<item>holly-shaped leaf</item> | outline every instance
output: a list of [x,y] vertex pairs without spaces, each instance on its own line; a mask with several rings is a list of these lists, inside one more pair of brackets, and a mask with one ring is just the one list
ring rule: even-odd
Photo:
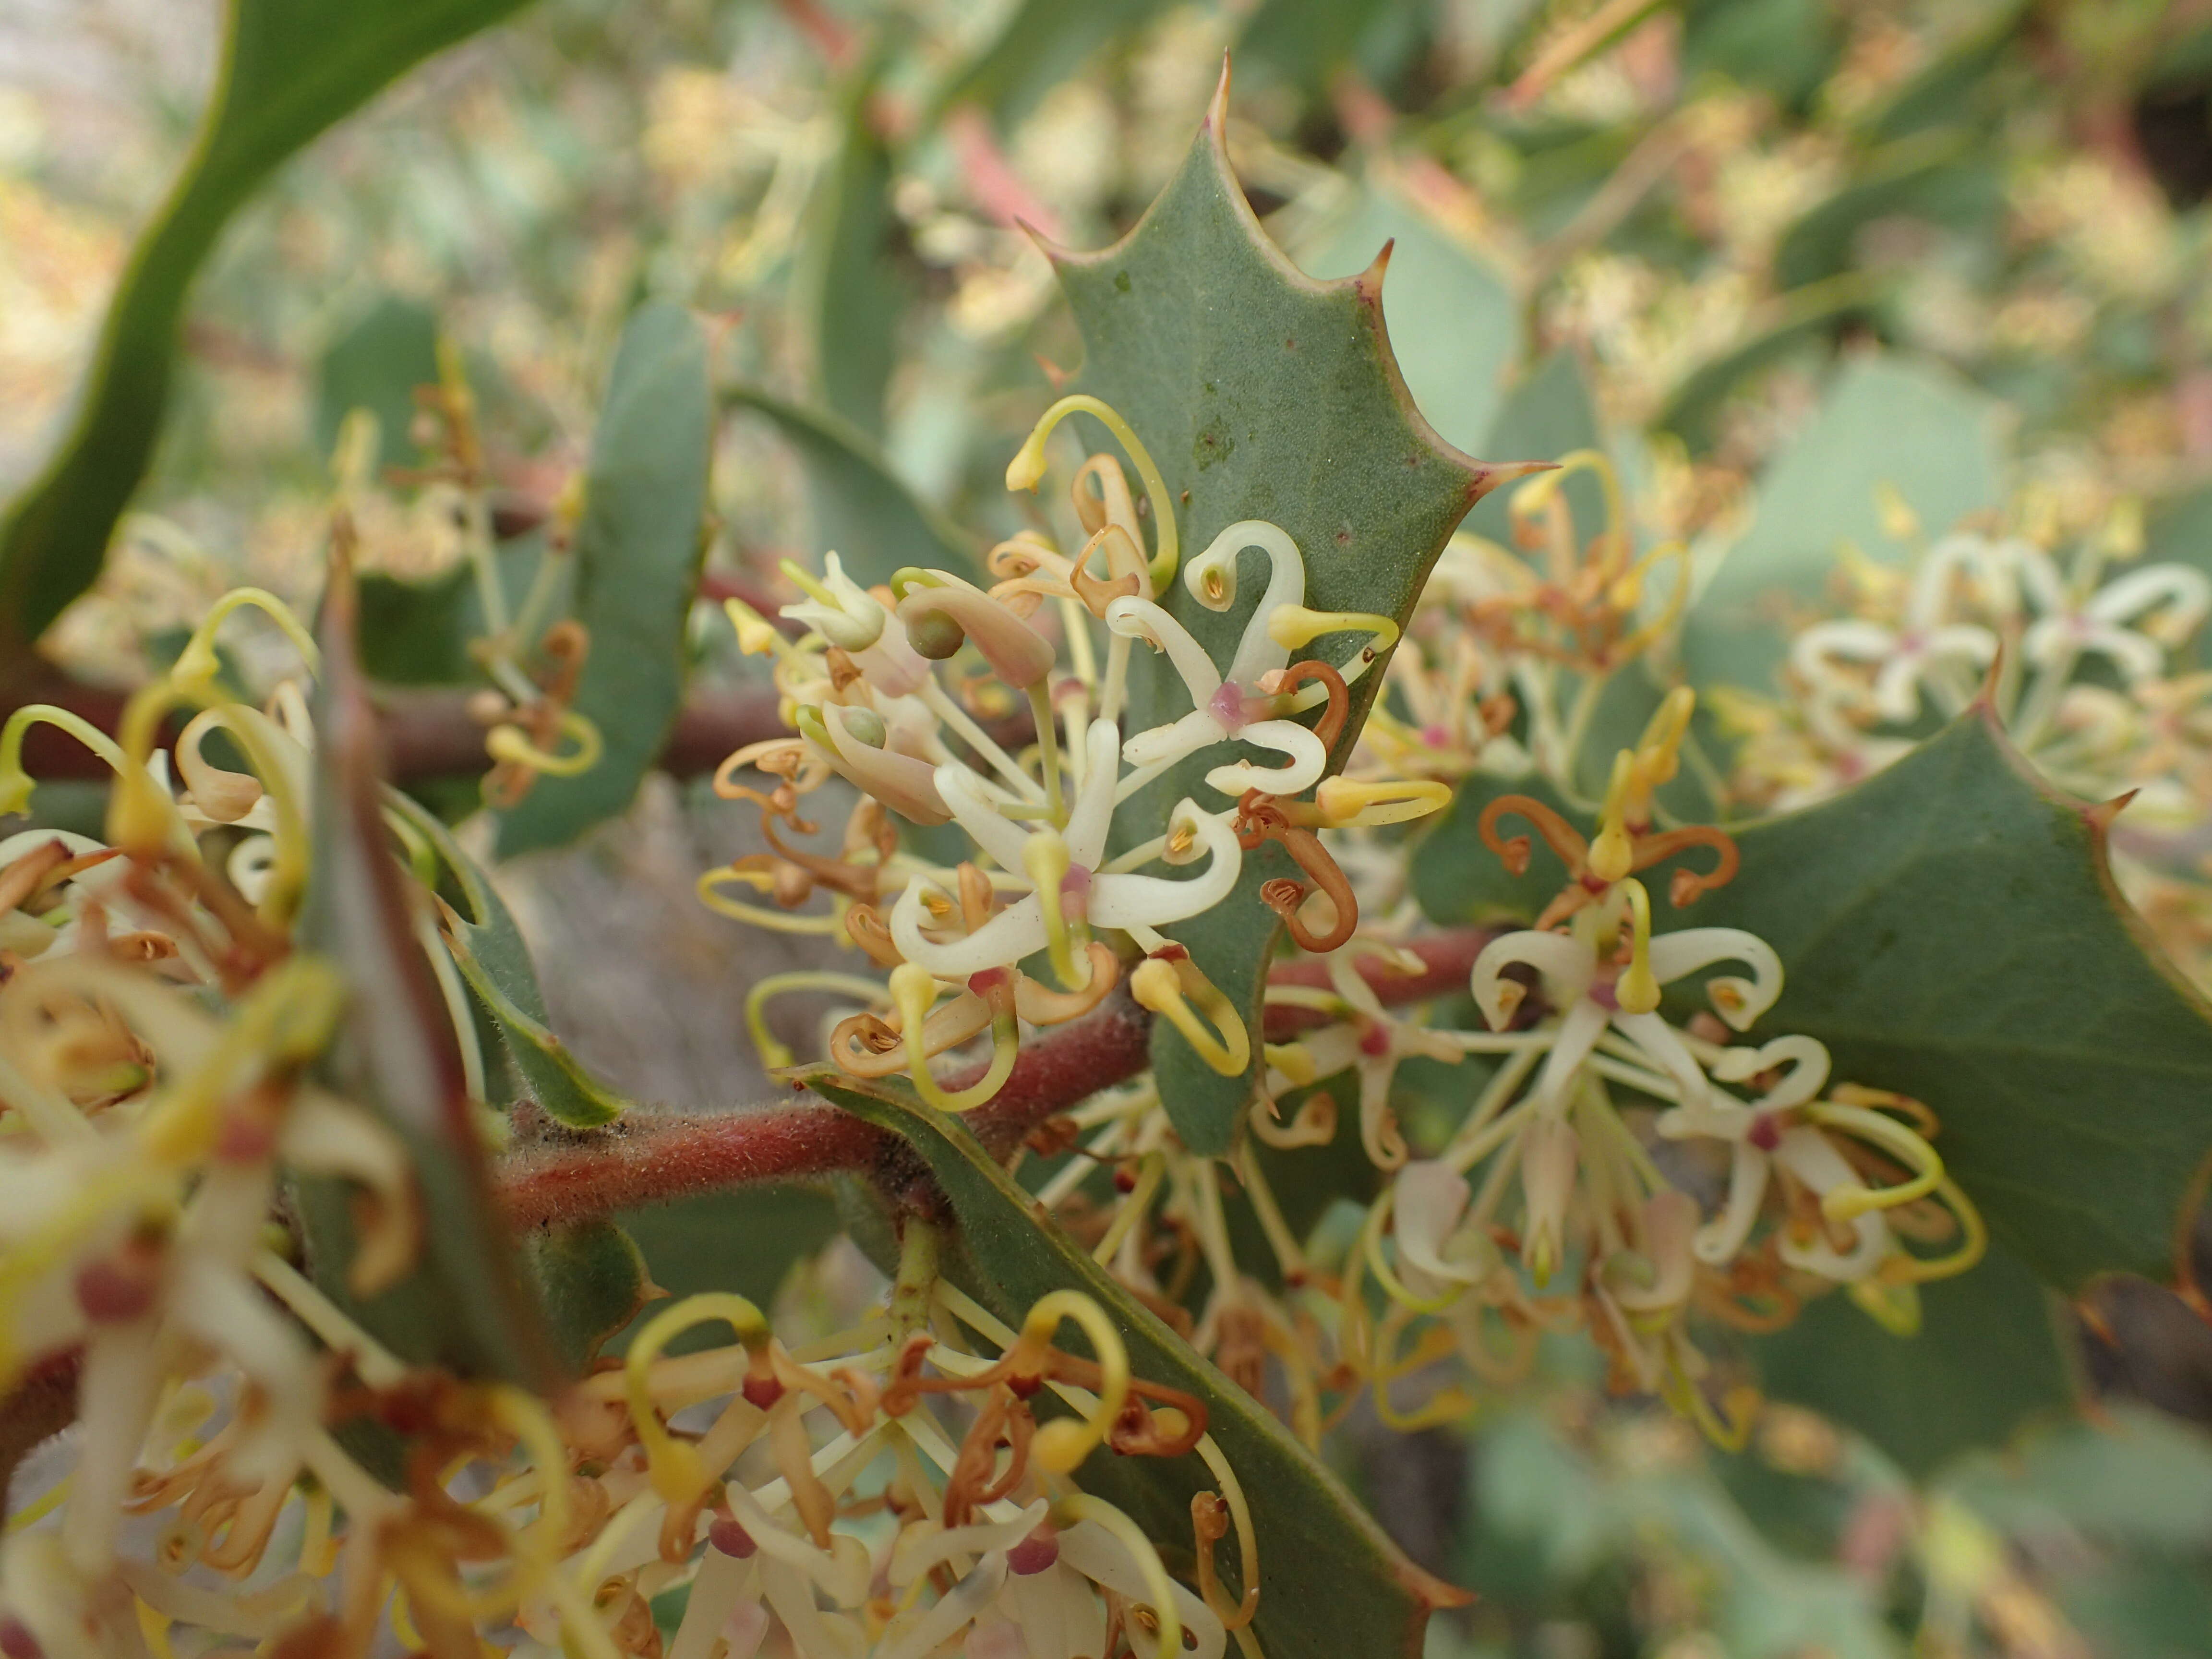
[[[1181,170],[1127,237],[1097,253],[1051,252],[1086,350],[1076,390],[1099,397],[1128,422],[1160,468],[1170,500],[1148,502],[1150,514],[1174,513],[1187,556],[1237,520],[1265,520],[1286,531],[1304,555],[1309,607],[1406,617],[1428,570],[1468,507],[1514,469],[1487,468],[1445,444],[1417,410],[1391,353],[1382,313],[1382,256],[1359,276],[1320,283],[1301,274],[1265,235],[1231,169],[1224,143],[1226,74]],[[1276,845],[1247,857],[1235,893],[1206,916],[1169,930],[1256,1029],[1263,967],[1280,927],[1257,896],[1263,881],[1296,871]],[[1204,1153],[1226,1151],[1255,1079],[1214,1073],[1166,1022],[1158,1024],[1152,1052],[1164,1103],[1186,1144]],[[1182,795],[1218,810],[1230,803],[1202,783],[1203,772],[1227,758],[1217,750],[1193,757],[1134,799],[1116,825],[1124,840],[1140,841],[1157,830]],[[1178,580],[1158,599],[1225,668],[1266,584],[1248,577],[1237,603],[1218,614],[1200,605]],[[1189,709],[1188,690],[1167,661],[1139,650],[1133,662],[1124,735],[1178,719]],[[1346,753],[1382,678],[1376,671],[1354,687],[1352,714],[1333,763]],[[1351,654],[1351,636],[1335,635],[1301,654],[1335,660]]]
[[[957,1220],[966,1262],[957,1280],[1001,1319],[1017,1327],[1033,1302],[1055,1289],[1075,1288],[1099,1302],[1124,1338],[1134,1375],[1197,1395],[1207,1407],[1209,1431],[1241,1481],[1256,1524],[1261,1592],[1255,1627],[1267,1659],[1419,1653],[1429,1612],[1464,1602],[1465,1595],[1408,1562],[1353,1498],[1270,1413],[1188,1346],[1036,1210],[1032,1200],[988,1154],[957,1117],[928,1108],[897,1083],[864,1083],[823,1067],[806,1076],[808,1085],[847,1110],[902,1138],[926,1164]],[[1100,1450],[1079,1468],[1078,1483],[1110,1498],[1165,1547],[1189,1540],[1192,1495],[1218,1486],[1195,1452],[1175,1460],[1127,1457]],[[1225,1540],[1217,1547],[1217,1568],[1231,1598],[1243,1593],[1237,1551]]]
[[1787,971],[1784,991],[1759,1031],[1808,1033],[1830,1047],[1838,1076],[1924,1101],[1942,1125],[1935,1146],[1999,1239],[2049,1284],[2069,1293],[2104,1272],[2167,1275],[2185,1204],[2212,1146],[2212,1006],[2175,970],[2115,887],[2106,859],[2108,811],[2058,794],[2015,753],[1987,710],[1974,709],[1885,771],[1830,802],[1738,830],[1741,873],[1685,911],[1661,905],[1656,925],[1745,927],[1773,945]]

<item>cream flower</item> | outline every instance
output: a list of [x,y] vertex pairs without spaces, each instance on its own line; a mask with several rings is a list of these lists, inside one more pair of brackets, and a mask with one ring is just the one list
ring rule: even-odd
[[1685,1121],[1702,1125],[1713,1116],[1711,1083],[1680,1037],[1656,1012],[1656,988],[1722,962],[1737,961],[1752,969],[1750,980],[1729,975],[1711,981],[1707,989],[1716,1012],[1733,1029],[1744,1030],[1773,1004],[1782,988],[1783,969],[1771,946],[1742,929],[1707,927],[1680,930],[1639,945],[1649,979],[1637,978],[1637,962],[1623,971],[1610,960],[1612,939],[1588,927],[1572,933],[1516,932],[1492,942],[1477,958],[1471,974],[1471,993],[1493,1030],[1505,1028],[1527,988],[1504,974],[1510,965],[1534,968],[1559,1022],[1534,1091],[1543,1112],[1557,1117],[1570,1105],[1572,1085],[1610,1027],[1679,1086]]
[[1132,736],[1124,748],[1127,760],[1145,775],[1155,775],[1199,750],[1233,738],[1274,750],[1287,757],[1281,768],[1262,768],[1242,760],[1208,771],[1207,786],[1233,797],[1255,788],[1284,798],[1301,793],[1318,781],[1327,764],[1327,750],[1316,733],[1297,721],[1271,715],[1278,702],[1270,679],[1286,666],[1291,649],[1324,631],[1380,626],[1395,638],[1395,629],[1381,617],[1327,615],[1305,611],[1304,558],[1287,533],[1264,520],[1247,520],[1231,526],[1184,568],[1185,585],[1200,603],[1214,611],[1227,610],[1236,600],[1237,556],[1248,547],[1264,551],[1270,561],[1269,582],[1249,618],[1226,674],[1181,623],[1149,599],[1123,597],[1107,605],[1104,620],[1111,634],[1144,641],[1165,653],[1191,695],[1193,710],[1177,720]]
[[1184,881],[1127,872],[1103,873],[1121,748],[1114,724],[1097,720],[1086,733],[1086,767],[1065,830],[1027,830],[1000,814],[975,773],[955,762],[939,767],[934,775],[935,790],[960,828],[1011,877],[1029,885],[1029,893],[966,936],[940,942],[927,936],[932,896],[950,907],[939,887],[926,876],[911,880],[891,912],[890,935],[903,956],[943,980],[963,981],[988,969],[1010,966],[1053,945],[1065,945],[1072,926],[1159,927],[1200,914],[1228,897],[1241,868],[1242,851],[1230,827],[1187,799],[1178,803],[1170,818],[1170,838],[1186,826],[1211,860],[1202,874]]

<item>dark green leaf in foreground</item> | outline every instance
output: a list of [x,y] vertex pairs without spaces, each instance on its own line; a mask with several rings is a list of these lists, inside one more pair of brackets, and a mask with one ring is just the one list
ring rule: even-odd
[[568,1225],[549,1225],[531,1235],[523,1244],[523,1255],[539,1289],[556,1341],[570,1370],[586,1370],[606,1341],[631,1323],[652,1292],[645,1257],[623,1228],[612,1221],[599,1219]]
[[656,301],[641,307],[623,329],[586,468],[585,510],[574,536],[575,617],[589,630],[590,649],[573,706],[597,724],[605,745],[599,763],[576,777],[542,776],[518,808],[501,815],[498,844],[501,856],[568,842],[589,826],[624,811],[664,744],[681,707],[685,679],[685,627],[702,558],[712,416],[705,338],[688,311]]
[[448,913],[445,934],[453,960],[477,1004],[498,1030],[523,1089],[550,1117],[573,1127],[591,1127],[613,1121],[629,1103],[591,1075],[550,1028],[543,994],[520,930],[490,881],[435,816],[406,796],[392,791],[386,800],[434,852],[460,903]]
[[[1097,1300],[1122,1333],[1135,1375],[1194,1394],[1206,1403],[1212,1435],[1239,1478],[1256,1522],[1261,1590],[1255,1627],[1268,1659],[1342,1659],[1343,1656],[1419,1655],[1429,1611],[1463,1598],[1407,1561],[1354,1499],[1268,1413],[1194,1352],[1052,1224],[1039,1218],[1030,1199],[987,1154],[957,1118],[929,1109],[896,1085],[867,1085],[825,1069],[808,1077],[810,1085],[842,1107],[905,1139],[929,1166],[957,1219],[969,1267],[963,1285],[1002,1320],[1017,1327],[1031,1303],[1054,1289],[1076,1288]],[[1190,1497],[1215,1485],[1195,1453],[1174,1461],[1123,1458],[1102,1450],[1083,1464],[1078,1480],[1123,1508],[1170,1555],[1190,1539]],[[1235,1553],[1224,1540],[1216,1558],[1231,1595],[1242,1593]]]
[[[1383,325],[1381,261],[1358,277],[1320,283],[1301,275],[1267,239],[1230,167],[1221,137],[1226,112],[1226,80],[1182,167],[1127,237],[1100,252],[1053,254],[1086,350],[1078,389],[1117,409],[1148,447],[1175,499],[1150,507],[1176,514],[1187,558],[1233,522],[1258,518],[1285,529],[1304,555],[1310,607],[1405,616],[1451,531],[1498,476],[1442,441],[1418,412],[1398,371]],[[1256,1029],[1262,967],[1280,926],[1257,897],[1261,882],[1292,868],[1274,845],[1247,858],[1237,891],[1209,915],[1170,930]],[[1155,1030],[1152,1054],[1164,1103],[1183,1139],[1196,1152],[1227,1148],[1255,1079],[1218,1075],[1164,1020]],[[1184,793],[1211,807],[1224,805],[1200,781],[1224,757],[1217,750],[1196,756],[1139,795],[1118,830],[1132,842],[1152,833]],[[1133,659],[1126,732],[1142,730],[1186,714],[1188,694],[1165,659],[1139,650]],[[1200,607],[1178,580],[1159,600],[1221,664],[1227,664],[1264,584],[1247,577],[1248,599],[1219,615]],[[1381,678],[1372,672],[1358,685],[1340,756],[1352,743]],[[1350,642],[1340,635],[1304,654],[1349,654]]]
[[410,915],[410,898],[384,820],[375,723],[354,653],[355,605],[349,569],[334,566],[319,629],[325,668],[315,718],[313,875],[298,943],[341,965],[348,978],[348,1010],[324,1070],[330,1086],[381,1116],[409,1148],[422,1224],[416,1266],[394,1286],[363,1302],[347,1287],[354,1231],[347,1189],[334,1181],[305,1184],[299,1200],[313,1270],[322,1288],[350,1309],[363,1327],[406,1359],[444,1364],[465,1376],[504,1378],[543,1393],[558,1385],[562,1363],[509,1240],[491,1188],[477,1109],[466,1097],[457,1040]]
[[514,11],[524,0],[230,0],[221,76],[190,161],[136,250],[107,313],[93,368],[72,425],[46,470],[0,520],[0,663],[11,663],[99,574],[112,530],[143,475],[155,447],[168,392],[179,321],[192,281],[233,214],[281,162],[424,58]]
[[766,416],[796,454],[805,478],[815,556],[837,551],[846,573],[864,585],[887,582],[893,571],[909,564],[937,565],[963,572],[976,567],[975,550],[968,538],[912,491],[894,472],[866,435],[835,415],[799,408],[757,387],[738,386],[725,391],[726,401]]
[[1897,1336],[1875,1323],[1839,1291],[1809,1303],[1790,1328],[1748,1344],[1769,1397],[1808,1407],[1862,1434],[1915,1477],[1923,1476],[1965,1450],[2003,1448],[2031,1421],[2063,1416],[2075,1406],[2078,1393],[2052,1295],[2014,1255],[2000,1246],[1968,1273],[1921,1286],[1922,1326],[1912,1336]]
[[1661,906],[1657,925],[1742,927],[1770,942],[1786,967],[1787,982],[1761,1033],[1805,1032],[1830,1047],[1838,1078],[1904,1092],[1927,1103],[1942,1121],[1936,1148],[2000,1241],[2047,1283],[2070,1293],[2102,1272],[2168,1276],[2181,1208],[2212,1145],[2212,1010],[2170,965],[2112,884],[2100,818],[2037,780],[1983,712],[1971,712],[1893,766],[1831,802],[1737,831],[1742,873],[1682,913]]

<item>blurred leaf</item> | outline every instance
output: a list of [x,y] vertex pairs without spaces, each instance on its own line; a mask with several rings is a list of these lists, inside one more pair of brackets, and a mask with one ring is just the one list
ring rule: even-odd
[[[327,349],[318,367],[313,420],[316,450],[325,458],[334,452],[343,421],[356,409],[366,409],[377,418],[380,431],[379,465],[387,467],[410,465],[418,453],[411,435],[416,387],[439,382],[437,313],[419,302],[386,293]],[[364,612],[364,634],[371,620]]]
[[[470,650],[471,641],[484,635],[489,629],[472,568],[465,562],[436,576],[417,580],[371,571],[358,578],[362,664],[369,678],[387,685],[481,685],[488,683],[484,668]],[[499,544],[494,556],[503,590],[511,596],[527,591],[548,554],[548,537],[540,530]],[[562,560],[565,569],[554,573],[550,604],[555,615],[568,607],[574,585],[573,561]]]
[[2052,1297],[2018,1258],[2000,1246],[1968,1273],[1921,1286],[1922,1328],[1911,1337],[1896,1336],[1875,1323],[1838,1291],[1810,1302],[1786,1330],[1748,1342],[1765,1392],[1775,1399],[1807,1407],[1863,1435],[1914,1477],[1923,1477],[1968,1449],[2003,1448],[2030,1422],[2074,1410],[2078,1395]]
[[[1577,356],[1571,348],[1559,348],[1523,373],[1498,408],[1481,445],[1485,454],[1528,460],[1556,460],[1577,450],[1603,447],[1595,407]],[[1604,500],[1598,480],[1584,472],[1569,479],[1563,488],[1577,526],[1586,540],[1603,527]],[[1510,486],[1477,503],[1467,516],[1462,529],[1509,547],[1513,544],[1507,504],[1512,493]]]
[[301,1184],[299,1206],[315,1280],[372,1334],[410,1362],[443,1364],[465,1376],[501,1378],[548,1395],[560,1383],[562,1363],[512,1245],[491,1188],[477,1110],[466,1096],[457,1041],[410,916],[410,898],[384,822],[375,722],[354,653],[355,607],[349,570],[337,563],[325,592],[319,635],[324,665],[315,717],[313,878],[298,943],[343,965],[350,988],[346,1016],[322,1069],[329,1085],[380,1115],[408,1146],[422,1224],[416,1265],[395,1286],[363,1301],[347,1285],[356,1234],[347,1187],[329,1179]]
[[629,1103],[589,1074],[550,1030],[542,993],[520,932],[489,879],[435,816],[404,795],[392,791],[386,801],[434,850],[460,902],[450,918],[446,935],[454,962],[481,1010],[495,1027],[524,1091],[550,1117],[573,1127],[589,1127],[609,1123],[627,1110]]
[[[1180,171],[1130,235],[1100,252],[1054,256],[1087,355],[1077,386],[1116,408],[1147,446],[1176,499],[1150,507],[1176,513],[1187,557],[1236,520],[1261,519],[1284,528],[1304,553],[1309,606],[1405,616],[1447,537],[1491,481],[1479,465],[1442,443],[1411,404],[1383,330],[1382,294],[1368,279],[1316,284],[1291,268],[1255,220],[1221,145],[1226,84]],[[1257,897],[1261,883],[1292,867],[1275,845],[1246,856],[1237,890],[1209,915],[1169,929],[1257,1031],[1263,965],[1280,925]],[[1157,1023],[1152,1052],[1164,1103],[1184,1143],[1202,1155],[1224,1151],[1255,1085],[1251,1073],[1224,1078],[1206,1065],[1166,1020]],[[1141,651],[1132,659],[1126,730],[1140,731],[1187,713],[1188,691],[1166,659]],[[1201,775],[1223,757],[1213,750],[1193,757],[1146,789],[1120,816],[1119,834],[1140,841],[1184,793],[1218,806]],[[1231,658],[1262,584],[1247,580],[1249,600],[1218,615],[1199,605],[1178,579],[1158,600],[1223,665]],[[1382,676],[1372,672],[1358,684],[1340,756],[1359,729]]]
[[1364,189],[1350,216],[1299,262],[1308,274],[1323,281],[1357,276],[1369,269],[1386,243],[1393,243],[1383,293],[1383,313],[1392,344],[1414,403],[1443,440],[1472,451],[1490,434],[1503,397],[1504,379],[1517,354],[1517,305],[1510,289],[1491,268],[1416,210],[1388,185]]
[[[1932,209],[1948,205],[1955,210],[1941,216],[1941,222],[1955,229],[1972,228],[1956,210],[1959,179],[1972,173],[1958,166],[1978,148],[1975,135],[1954,129],[1939,129],[1902,139],[1863,161],[1859,172],[1844,186],[1804,214],[1784,233],[1774,255],[1774,279],[1778,288],[1790,289],[1814,283],[1853,266],[1860,233],[1874,222],[1901,215],[1939,217]],[[2002,209],[2001,191],[1991,205]]]
[[629,1324],[645,1304],[650,1283],[644,1257],[623,1229],[612,1221],[602,1219],[538,1230],[526,1240],[522,1253],[538,1288],[555,1339],[571,1372],[586,1371],[607,1340]]
[[1002,129],[1020,121],[1051,88],[1072,78],[1094,52],[1109,42],[1129,35],[1165,7],[1166,0],[1090,0],[1073,5],[1066,0],[1018,0],[992,41],[946,82],[932,101],[933,120],[963,103],[985,107]]
[[[1125,1339],[1134,1375],[1194,1394],[1206,1404],[1211,1433],[1241,1481],[1256,1522],[1261,1586],[1255,1632],[1269,1659],[1419,1653],[1429,1610],[1459,1600],[1458,1594],[1408,1563],[1336,1480],[1285,1431],[1273,1416],[1204,1360],[1051,1224],[1039,1218],[1030,1199],[978,1145],[957,1117],[933,1110],[892,1084],[867,1085],[824,1068],[808,1076],[808,1085],[839,1105],[904,1139],[927,1164],[949,1201],[969,1267],[963,1286],[1008,1324],[1018,1328],[1030,1304],[1053,1290],[1075,1288],[1099,1302]],[[1190,1538],[1190,1497],[1216,1486],[1195,1452],[1176,1460],[1125,1458],[1102,1449],[1080,1467],[1079,1483],[1123,1507],[1150,1537],[1170,1547]],[[1216,1550],[1223,1582],[1232,1598],[1242,1591],[1235,1551],[1226,1541]]]
[[911,564],[937,565],[960,571],[975,569],[981,564],[971,540],[911,490],[891,470],[869,438],[836,415],[798,408],[757,387],[738,386],[724,390],[726,400],[767,416],[796,453],[805,473],[816,553],[837,551],[848,574],[864,585],[884,583],[896,568]]
[[1879,563],[1902,564],[1911,552],[1883,533],[1878,494],[1886,484],[1912,507],[1929,538],[1946,534],[1962,518],[2002,500],[2005,470],[1999,439],[1999,408],[1992,400],[1932,366],[1894,356],[1869,356],[1845,362],[1832,381],[1816,416],[1763,474],[1756,492],[1753,523],[1711,571],[1686,620],[1682,649],[1692,684],[1726,682],[1764,690],[1785,651],[1775,605],[1819,596],[1841,544],[1847,540]]
[[[1759,1535],[1703,1462],[1597,1462],[1532,1408],[1511,1413],[1480,1432],[1474,1494],[1483,1523],[1473,1541],[1479,1566],[1521,1565],[1517,1589],[1524,1597],[1546,1578],[1560,1586],[1594,1577],[1616,1562],[1649,1561],[1654,1554],[1696,1567],[1713,1594],[1713,1634],[1729,1659],[1792,1659],[1813,1650],[1847,1659],[1899,1659],[1903,1647],[1890,1637],[1875,1596],[1847,1570],[1792,1560]],[[1519,1542],[1524,1563],[1501,1559],[1494,1540]]]
[[1364,4],[1344,4],[1341,0],[1262,0],[1251,11],[1237,40],[1234,55],[1239,70],[1255,74],[1257,81],[1280,80],[1316,96],[1326,94],[1340,72],[1356,62],[1370,82],[1389,82],[1418,41],[1428,8],[1409,0],[1370,0]]
[[71,428],[45,471],[0,519],[0,663],[11,663],[98,574],[113,526],[145,472],[161,424],[181,313],[195,276],[236,210],[286,158],[424,58],[516,10],[520,0],[230,0],[222,70],[189,162],[136,250],[106,313],[96,356]]
[[706,341],[690,313],[665,302],[648,301],[632,314],[622,335],[586,466],[585,509],[573,543],[576,617],[589,630],[590,647],[573,707],[598,725],[605,750],[597,765],[574,777],[541,776],[519,806],[498,816],[500,856],[567,843],[592,825],[625,811],[665,740],[683,701],[685,676],[685,628],[702,563],[712,417]]
[[2185,563],[2212,575],[2212,485],[2166,499],[2156,504],[2148,514],[2143,562],[2175,562]]
[[1821,0],[1692,0],[1686,7],[1680,55],[1685,84],[1695,84],[1706,76],[1723,76],[1748,88],[1770,92],[1786,107],[1796,108],[1808,102],[1835,67],[1844,40],[1842,19]]
[[[675,1297],[710,1291],[732,1291],[769,1308],[793,1265],[819,1252],[840,1231],[836,1200],[817,1188],[793,1184],[750,1186],[622,1212],[616,1218],[641,1253],[653,1283]],[[726,1340],[714,1330],[702,1328],[678,1337],[668,1351],[678,1354]],[[621,1352],[631,1334],[626,1331],[608,1352]]]
[[909,291],[891,257],[900,225],[888,197],[894,173],[889,151],[871,116],[878,86],[872,73],[853,76],[842,92],[836,112],[842,131],[836,155],[818,181],[802,233],[794,282],[811,346],[817,389],[823,405],[875,441],[883,434],[885,392],[895,362],[896,335]]
[[1869,781],[1823,805],[1737,830],[1742,873],[1684,912],[1661,908],[1657,926],[1743,927],[1771,944],[1788,970],[1784,993],[1759,1030],[1808,1034],[1830,1047],[1838,1078],[1904,1092],[1928,1103],[1942,1124],[1936,1148],[2000,1240],[2048,1283],[2069,1293],[2101,1272],[2168,1275],[2180,1206],[2212,1140],[2212,1008],[2178,975],[2112,884],[2103,832],[2082,809],[2037,779],[1983,711],[1972,711]]
[[1944,1484],[1947,1493],[1960,1498],[2006,1534],[2033,1544],[2075,1529],[2109,1546],[2193,1554],[2212,1549],[2212,1437],[2203,1425],[2181,1421],[2147,1409],[2114,1401],[2091,1419],[2068,1422],[2032,1437],[2004,1459],[1980,1459],[1954,1473]]
[[1826,350],[1826,341],[1848,319],[1866,313],[1881,295],[1880,280],[1865,273],[1847,272],[1789,292],[1757,313],[1747,337],[1726,352],[1698,366],[1671,391],[1654,424],[1678,434],[1694,453],[1709,451],[1721,438],[1721,417],[1729,400],[1752,378],[1803,351]]

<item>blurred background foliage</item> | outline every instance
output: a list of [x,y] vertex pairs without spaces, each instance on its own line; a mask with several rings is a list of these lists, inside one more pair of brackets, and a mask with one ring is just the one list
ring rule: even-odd
[[[378,416],[380,471],[356,499],[380,677],[429,687],[471,678],[460,526],[414,389],[458,368],[477,398],[501,533],[520,557],[617,440],[651,455],[695,378],[680,321],[616,367],[627,319],[696,313],[714,409],[709,516],[659,531],[677,581],[703,542],[707,592],[775,590],[776,559],[839,549],[876,574],[1021,527],[1001,470],[1077,342],[1035,234],[1084,248],[1120,234],[1165,180],[1233,52],[1232,162],[1271,234],[1312,275],[1356,272],[1392,240],[1385,314],[1412,392],[1443,437],[1493,460],[1601,447],[1622,472],[1637,541],[1688,540],[1700,587],[1681,647],[1690,671],[1758,683],[1780,652],[1776,586],[1817,599],[1842,544],[1895,560],[1900,523],[1940,530],[2002,505],[2063,537],[2142,501],[2147,556],[2212,567],[2212,9],[2147,0],[1262,0],[1194,6],[1158,0],[538,0],[512,21],[429,62],[283,167],[235,216],[191,297],[160,449],[96,585],[44,640],[51,665],[87,686],[128,687],[227,586],[250,580],[305,604],[319,587],[335,450],[349,410]],[[1455,1655],[2181,1655],[2212,1650],[2212,1340],[2167,1291],[2122,1283],[2092,1291],[2072,1322],[2079,1376],[2023,1378],[2002,1423],[1932,1426],[1912,1377],[1833,1375],[1827,1346],[1793,1394],[1893,1425],[1876,1443],[1799,1407],[1771,1406],[1747,1453],[1712,1453],[1679,1420],[1607,1401],[1588,1353],[1566,1348],[1465,1429],[1402,1437],[1355,1419],[1342,1453],[1360,1490],[1418,1559],[1482,1593],[1471,1613],[1435,1622],[1431,1651]],[[29,484],[54,443],[135,236],[173,178],[216,80],[222,17],[211,0],[9,0],[0,15],[0,499]],[[555,1026],[633,1095],[690,1104],[758,1095],[764,1085],[734,1035],[746,985],[780,963],[689,905],[690,872],[744,845],[743,826],[657,777],[625,808],[682,690],[654,702],[617,794],[503,824],[501,850],[556,843],[614,814],[579,850],[502,865],[498,879],[538,958]],[[679,626],[693,701],[752,684],[718,614],[700,605]],[[760,1224],[811,1245],[817,1216],[805,1206]],[[646,414],[610,437],[611,377]],[[2001,1339],[1967,1358],[1986,1371],[2008,1364]],[[2079,1387],[2087,1416],[2045,1408]]]

